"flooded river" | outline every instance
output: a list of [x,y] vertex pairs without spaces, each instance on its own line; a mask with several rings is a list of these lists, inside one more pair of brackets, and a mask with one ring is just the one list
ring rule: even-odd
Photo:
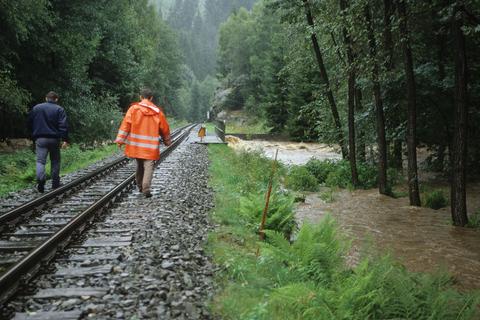
[[[480,230],[452,227],[449,208],[434,210],[427,208],[418,208],[409,206],[407,197],[396,199],[380,195],[377,190],[342,190],[335,193],[333,203],[327,203],[320,199],[318,193],[307,194],[305,203],[300,204],[297,209],[297,217],[300,223],[306,221],[318,223],[328,212],[335,218],[346,235],[353,240],[353,249],[348,262],[354,264],[359,260],[359,248],[363,247],[365,241],[372,241],[379,250],[390,253],[410,270],[417,272],[433,272],[447,269],[456,281],[458,287],[465,290],[480,289]],[[261,141],[245,141],[234,139],[229,143],[232,147],[250,150],[257,149],[263,150],[271,158],[278,147],[280,161],[290,164],[305,164],[312,156],[321,159],[341,159],[340,155],[333,149],[323,144]],[[471,184],[468,189],[468,200],[469,212],[480,210],[480,184]]]
[[[341,228],[353,241],[352,259],[351,263],[355,264],[358,259],[358,248],[361,248],[366,240],[373,240],[377,247],[386,252],[390,252],[411,271],[432,272],[440,270],[448,270],[462,289],[480,289],[480,230],[454,227],[451,223],[450,213],[447,208],[437,211],[427,208],[418,208],[409,206],[407,198],[394,199],[389,197],[380,195],[377,190],[358,190],[354,191],[342,190],[335,194],[334,202],[326,203],[319,198],[318,194],[311,194],[306,197],[305,203],[298,206],[297,211],[297,217],[299,221],[318,222],[325,214],[330,213],[338,222]],[[476,192],[480,191],[477,185]]]
[[277,149],[279,150],[278,159],[285,164],[294,164],[299,165],[306,164],[310,159],[314,157],[320,160],[340,160],[342,157],[335,149],[325,144],[313,143],[282,142],[276,141],[254,140],[242,140],[232,136],[227,136],[226,139],[228,143],[232,148],[240,150],[241,149],[250,151],[254,150],[263,152],[268,157],[273,159]]

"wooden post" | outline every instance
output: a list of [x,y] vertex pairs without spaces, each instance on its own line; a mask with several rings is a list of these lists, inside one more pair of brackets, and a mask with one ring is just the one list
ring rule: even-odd
[[265,238],[264,229],[266,221],[269,204],[272,189],[274,174],[275,176],[277,158],[278,156],[278,150],[277,148],[274,161],[272,165],[272,170],[271,174],[267,193],[266,198],[266,202],[262,217],[262,219],[259,232],[260,238],[263,241]]

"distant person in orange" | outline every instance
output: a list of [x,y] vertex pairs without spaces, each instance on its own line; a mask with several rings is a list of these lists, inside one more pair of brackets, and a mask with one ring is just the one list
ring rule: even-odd
[[170,128],[165,116],[161,109],[152,102],[153,98],[153,93],[148,87],[141,90],[140,97],[141,101],[132,104],[124,118],[115,141],[119,146],[126,145],[125,154],[127,157],[136,159],[137,164],[136,177],[136,183],[140,192],[141,192],[148,198],[152,197],[151,190],[151,183],[153,176],[155,161],[160,159],[160,135],[163,139],[163,143],[167,146],[171,145]]

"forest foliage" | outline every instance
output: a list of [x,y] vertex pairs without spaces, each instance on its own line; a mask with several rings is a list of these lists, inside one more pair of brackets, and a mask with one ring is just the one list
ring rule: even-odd
[[234,12],[240,8],[250,9],[256,0],[152,0],[165,20],[176,33],[185,63],[181,71],[182,86],[178,93],[179,100],[177,104],[186,118],[192,121],[202,121],[206,119],[207,113],[212,107],[215,92],[220,85],[216,77],[219,30],[221,24]]
[[220,33],[219,66],[220,78],[229,95],[221,107],[228,109],[244,109],[264,117],[274,132],[282,132],[300,140],[319,140],[339,146],[343,158],[349,161],[353,187],[359,185],[359,164],[369,161],[378,165],[377,182],[380,194],[391,195],[392,191],[388,176],[388,168],[403,168],[404,152],[407,159],[407,177],[410,205],[420,206],[417,148],[422,145],[428,147],[430,168],[450,175],[452,219],[455,225],[464,226],[468,224],[466,200],[466,179],[479,174],[480,149],[477,142],[480,136],[477,124],[480,116],[480,80],[478,76],[480,67],[480,2],[473,0],[451,1],[436,0],[426,1],[396,0],[339,0],[315,1],[262,0],[250,11],[242,9],[232,15],[222,27]]
[[[300,140],[321,140],[325,142],[338,143],[335,126],[327,100],[322,93],[322,80],[319,74],[310,37],[312,31],[316,33],[330,80],[333,93],[339,109],[343,133],[347,136],[347,120],[348,70],[355,68],[357,75],[356,87],[361,92],[361,104],[357,105],[355,124],[363,144],[372,145],[376,143],[375,122],[375,109],[371,73],[375,63],[380,66],[380,81],[385,112],[387,141],[392,144],[396,140],[405,141],[407,124],[407,106],[406,83],[401,46],[403,39],[399,32],[399,19],[395,14],[390,17],[391,48],[385,41],[384,1],[352,0],[348,9],[341,10],[339,0],[309,1],[315,20],[314,30],[307,25],[302,1],[261,0],[251,11],[240,9],[223,24],[220,32],[219,67],[220,79],[224,87],[232,88],[231,98],[223,108],[237,109],[242,108],[264,117],[275,132],[284,132]],[[455,84],[453,41],[450,24],[453,7],[448,1],[433,0],[429,1],[405,1],[408,5],[408,19],[417,83],[418,105],[417,133],[419,142],[429,147],[436,152],[432,165],[439,167],[438,158],[443,159],[445,151],[452,140]],[[476,75],[480,74],[480,4],[476,1],[464,1],[473,16],[464,28],[467,39],[468,70],[470,75],[469,98],[472,107],[469,125],[469,148],[472,152],[470,160],[479,159],[478,141],[480,134],[477,125],[480,115],[480,78]],[[378,55],[374,58],[370,57],[364,9],[365,5],[369,5],[373,18],[373,27],[375,39],[378,44]],[[354,64],[348,62],[343,34],[344,28],[350,32],[355,52]],[[384,63],[391,56],[390,66]]]
[[[73,1],[43,0],[35,1],[0,1],[1,46],[0,51],[0,89],[1,137],[25,136],[24,125],[25,114],[32,105],[43,101],[46,92],[53,90],[58,92],[61,98],[60,104],[66,108],[74,140],[88,141],[110,137],[112,128],[117,126],[121,111],[127,107],[132,100],[138,99],[139,87],[149,85],[159,98],[159,103],[163,105],[161,97],[171,95],[180,85],[179,71],[182,59],[175,35],[145,0],[136,1],[120,0],[113,5],[104,0]],[[167,112],[175,115],[175,111],[167,107]]]

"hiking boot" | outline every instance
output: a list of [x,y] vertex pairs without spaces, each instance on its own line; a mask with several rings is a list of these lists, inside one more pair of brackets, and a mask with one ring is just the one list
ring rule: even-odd
[[150,192],[146,192],[145,195],[146,198],[151,198],[152,197],[152,193]]
[[37,185],[37,188],[38,192],[43,193],[44,193],[45,189],[44,190],[45,186],[45,181],[39,181]]

